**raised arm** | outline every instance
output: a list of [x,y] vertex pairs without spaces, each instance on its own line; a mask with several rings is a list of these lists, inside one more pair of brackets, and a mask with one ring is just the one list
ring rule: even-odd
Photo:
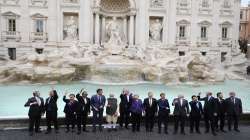
[[204,101],[206,97],[202,98],[200,97],[201,93],[198,93],[197,97],[199,101]]
[[29,107],[31,103],[31,100],[29,98],[28,100],[25,104],[24,107]]

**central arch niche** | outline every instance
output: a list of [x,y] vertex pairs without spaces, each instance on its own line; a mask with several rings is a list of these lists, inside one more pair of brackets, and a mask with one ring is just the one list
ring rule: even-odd
[[101,45],[108,42],[109,38],[107,29],[108,25],[112,22],[116,22],[120,31],[120,35],[122,39],[126,44],[131,46],[134,45],[135,23],[135,17],[136,13],[135,2],[134,0],[96,0],[94,4],[93,10],[94,22],[95,23],[94,28],[94,34],[93,39],[94,37],[94,43],[98,45]]

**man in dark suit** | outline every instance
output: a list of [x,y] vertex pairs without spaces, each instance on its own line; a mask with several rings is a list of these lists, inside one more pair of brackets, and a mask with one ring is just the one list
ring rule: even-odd
[[29,118],[29,128],[30,136],[34,135],[33,134],[33,130],[35,125],[35,131],[36,133],[40,133],[41,132],[39,127],[40,127],[40,122],[42,114],[44,114],[44,102],[43,98],[39,97],[39,93],[40,92],[36,91],[34,92],[33,93],[33,97],[29,98],[27,102],[26,102],[24,106],[26,107],[30,107],[29,110],[28,114]]
[[215,98],[213,97],[211,92],[207,92],[206,97],[202,98],[200,98],[200,94],[202,93],[199,93],[198,97],[197,95],[199,101],[204,101],[204,109],[203,107],[204,115],[205,126],[206,128],[205,133],[209,133],[209,130],[211,126],[212,133],[215,137],[217,135],[215,131],[215,119],[217,116],[217,104]]
[[242,113],[242,104],[241,99],[235,97],[235,92],[230,92],[229,95],[230,97],[225,100],[226,104],[227,110],[226,110],[228,118],[228,130],[231,131],[231,127],[233,120],[234,122],[234,129],[236,132],[240,132],[240,130],[238,128],[238,124],[239,118]]
[[145,116],[145,121],[146,129],[147,133],[148,131],[152,132],[153,130],[155,118],[155,114],[157,113],[157,102],[155,98],[153,98],[153,93],[151,92],[148,93],[148,98],[144,99],[143,106],[144,104]]
[[129,93],[129,90],[126,89],[125,88],[120,96],[120,101],[121,99],[119,107],[120,117],[119,123],[121,128],[122,128],[124,123],[125,123],[125,128],[128,129],[128,127],[130,116],[130,107],[132,103],[132,94]]
[[63,101],[66,103],[64,108],[65,118],[66,128],[66,132],[67,134],[70,130],[70,127],[69,127],[71,124],[72,131],[71,129],[72,133],[74,132],[76,117],[76,112],[78,104],[79,103],[75,100],[75,96],[74,94],[70,94],[69,97],[69,99],[66,99],[67,93],[68,92],[66,92],[63,98]]
[[174,99],[172,104],[174,107],[174,113],[173,111],[174,117],[174,122],[175,120],[174,129],[174,134],[176,134],[178,130],[179,123],[180,121],[181,130],[181,134],[185,135],[184,126],[185,128],[185,121],[187,117],[189,114],[189,108],[188,101],[184,99],[184,96],[183,95],[179,95],[178,98]]
[[86,129],[86,124],[88,116],[89,113],[90,115],[90,98],[87,97],[88,93],[82,89],[80,93],[76,95],[76,97],[78,101],[77,118],[77,124],[78,130],[77,134],[80,134],[81,132],[81,125],[83,125],[82,128],[83,126],[83,131],[88,132]]
[[49,93],[49,97],[46,99],[45,106],[46,115],[47,129],[46,134],[49,134],[51,131],[51,122],[55,123],[54,124],[55,132],[58,133],[58,129],[57,116],[57,109],[58,111],[57,103],[58,95],[56,90],[52,89]]
[[[218,92],[217,95],[216,101],[217,105],[217,114],[218,114],[215,120],[215,127],[217,131],[220,129],[222,133],[223,132],[227,132],[225,131],[224,130],[225,116],[226,106],[224,98],[223,100],[223,96],[222,92]],[[220,121],[220,125],[219,123]]]
[[165,134],[168,134],[168,122],[170,110],[169,102],[168,101],[165,97],[165,93],[161,93],[160,96],[160,98],[157,103],[158,105],[159,110],[158,113],[158,132],[160,135],[161,131],[162,123],[164,124],[164,128]]
[[101,89],[97,89],[97,94],[92,96],[91,99],[91,106],[93,113],[93,132],[96,132],[96,124],[99,124],[99,130],[102,131],[102,127],[103,115],[104,108],[106,100],[105,96],[103,94],[103,90]]
[[192,101],[190,102],[189,103],[191,108],[190,117],[190,133],[193,133],[194,125],[195,127],[196,131],[199,135],[200,134],[200,130],[199,128],[200,124],[200,120],[203,113],[202,105],[198,100],[197,96],[193,95],[192,97]]

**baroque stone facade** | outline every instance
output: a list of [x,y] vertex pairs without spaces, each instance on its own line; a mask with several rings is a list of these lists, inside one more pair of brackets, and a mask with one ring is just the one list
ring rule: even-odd
[[[165,77],[165,81],[189,81],[191,76],[194,79],[204,79],[208,78],[211,81],[219,81],[225,78],[225,73],[217,75],[221,64],[225,65],[226,68],[235,64],[234,61],[238,61],[240,64],[244,64],[244,59],[240,54],[238,47],[239,28],[240,16],[240,0],[1,0],[0,13],[0,30],[1,34],[0,51],[1,58],[12,60],[18,59],[18,63],[10,62],[17,64],[31,64],[24,68],[27,70],[23,77],[28,77],[33,74],[33,78],[42,73],[46,74],[57,71],[59,74],[62,67],[71,68],[69,74],[75,74],[79,67],[75,68],[76,64],[86,65],[101,64],[137,65],[144,66],[143,69],[137,69],[143,74],[142,79],[146,79],[156,81],[161,76]],[[19,67],[15,67],[13,73],[17,73],[21,71]],[[43,71],[34,71],[39,65]],[[0,77],[1,75],[1,70],[5,71],[0,67]],[[109,68],[105,67],[104,73]],[[61,61],[54,61],[59,58]],[[65,67],[66,62],[69,66]],[[176,76],[171,77],[174,73]],[[13,78],[18,76],[12,75]],[[45,71],[51,69],[51,71]]]
[[8,55],[16,52],[17,57],[21,55],[25,52],[34,52],[38,48],[45,50],[49,50],[54,48],[69,47],[72,41],[79,40],[80,46],[97,45],[103,46],[108,43],[111,29],[107,29],[108,24],[112,21],[117,23],[117,35],[115,39],[122,40],[124,47],[131,47],[136,46],[145,48],[149,47],[170,48],[178,49],[177,53],[181,52],[186,54],[194,51],[209,55],[214,55],[219,58],[223,52],[231,55],[231,48],[237,45],[238,35],[239,14],[240,0],[198,0],[194,1],[188,0],[147,0],[143,1],[135,0],[55,0],[51,1],[47,0],[1,0],[1,18],[0,16],[1,45],[0,49],[1,55]]

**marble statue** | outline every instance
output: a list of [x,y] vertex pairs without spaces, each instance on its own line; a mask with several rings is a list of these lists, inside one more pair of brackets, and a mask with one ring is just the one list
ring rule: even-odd
[[115,18],[114,20],[113,20],[107,25],[106,29],[108,33],[109,39],[107,43],[109,44],[116,45],[118,46],[123,44],[122,38],[121,37],[120,28]]
[[64,26],[64,39],[67,40],[77,40],[78,38],[78,26],[76,22],[76,20],[74,16],[70,16],[68,20],[66,21],[65,19],[66,24]]
[[162,37],[162,31],[163,27],[160,21],[160,19],[156,19],[154,23],[153,21],[150,26],[150,30],[149,28],[150,32],[150,41],[153,41],[160,42]]

